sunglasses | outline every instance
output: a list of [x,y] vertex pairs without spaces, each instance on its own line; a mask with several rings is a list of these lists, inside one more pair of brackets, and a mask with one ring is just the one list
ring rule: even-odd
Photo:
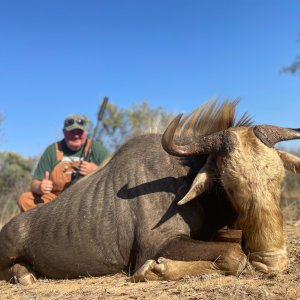
[[73,125],[75,123],[79,125],[84,126],[86,125],[86,120],[82,119],[67,119],[69,120],[65,120],[64,125],[66,127]]

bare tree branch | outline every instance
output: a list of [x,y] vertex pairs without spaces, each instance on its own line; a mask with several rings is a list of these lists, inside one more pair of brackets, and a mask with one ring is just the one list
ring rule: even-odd
[[300,56],[297,56],[294,61],[291,65],[287,67],[283,67],[280,72],[287,73],[295,74],[299,72],[300,74]]
[[[296,56],[296,57],[294,61],[291,65],[286,67],[282,67],[281,72],[284,73],[289,73],[294,75],[295,74],[299,72],[300,74],[300,55]],[[300,42],[300,34],[299,32],[299,37],[297,41]]]

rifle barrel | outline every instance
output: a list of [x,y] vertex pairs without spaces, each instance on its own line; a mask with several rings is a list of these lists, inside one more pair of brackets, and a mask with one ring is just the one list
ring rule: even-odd
[[101,121],[103,117],[108,101],[108,97],[104,97],[101,107],[98,114],[98,121]]

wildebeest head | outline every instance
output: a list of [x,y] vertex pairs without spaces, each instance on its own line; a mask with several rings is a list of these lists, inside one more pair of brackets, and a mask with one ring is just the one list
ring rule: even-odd
[[294,139],[300,139],[300,129],[291,129],[268,125],[253,125],[249,116],[245,113],[239,121],[235,122],[235,108],[238,101],[230,102],[226,101],[222,105],[218,106],[216,101],[207,103],[181,121],[182,114],[173,120],[164,133],[162,140],[162,146],[169,154],[177,156],[186,156],[209,155],[207,162],[199,172],[187,194],[178,204],[183,204],[197,197],[216,180],[220,180],[222,185],[238,215],[236,222],[240,229],[242,229],[245,241],[245,250],[249,255],[251,261],[256,268],[266,272],[275,271],[284,269],[287,263],[286,249],[283,231],[283,218],[279,205],[281,189],[281,184],[284,174],[284,167],[289,170],[300,173],[300,159],[286,152],[277,150],[273,147],[277,142]]

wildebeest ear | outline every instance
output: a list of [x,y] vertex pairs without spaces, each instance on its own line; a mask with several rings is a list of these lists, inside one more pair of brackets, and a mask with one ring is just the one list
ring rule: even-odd
[[294,173],[300,173],[300,157],[298,157],[296,156],[281,150],[277,150],[278,153],[284,165],[285,169],[286,169]]

